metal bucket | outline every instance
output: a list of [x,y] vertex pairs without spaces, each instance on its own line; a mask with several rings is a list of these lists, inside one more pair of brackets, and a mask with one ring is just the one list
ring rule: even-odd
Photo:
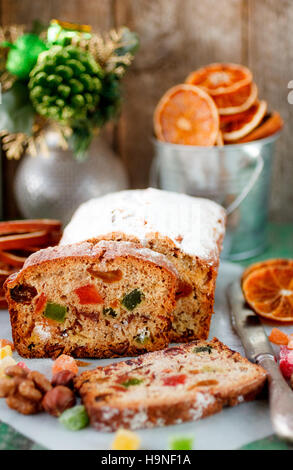
[[204,147],[177,145],[154,140],[155,154],[151,170],[150,182],[151,186],[163,189],[211,199],[217,202],[226,208],[228,216],[227,221],[227,231],[223,248],[222,257],[231,260],[239,260],[251,257],[262,252],[266,248],[271,174],[275,144],[279,134],[276,134],[267,138],[260,140],[243,144],[228,145],[221,147]]

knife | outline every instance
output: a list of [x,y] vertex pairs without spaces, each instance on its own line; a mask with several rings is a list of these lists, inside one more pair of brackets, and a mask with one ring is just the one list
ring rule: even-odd
[[273,349],[269,341],[259,318],[251,309],[248,309],[241,287],[239,280],[230,284],[227,289],[227,293],[232,325],[241,339],[246,355],[249,360],[262,366],[267,372],[268,376],[269,392],[270,412],[273,429],[280,438],[288,441],[293,442],[293,395],[292,391],[281,373],[275,357]]

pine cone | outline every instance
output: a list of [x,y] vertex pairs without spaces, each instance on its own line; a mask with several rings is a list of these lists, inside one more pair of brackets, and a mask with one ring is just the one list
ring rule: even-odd
[[66,124],[71,123],[77,120],[89,118],[91,113],[95,111],[99,102],[102,88],[102,84],[101,80],[103,75],[102,69],[96,62],[90,54],[77,47],[71,45],[66,47],[58,46],[54,46],[48,51],[41,53],[37,63],[31,72],[29,84],[31,100],[37,112],[43,116],[60,122]]

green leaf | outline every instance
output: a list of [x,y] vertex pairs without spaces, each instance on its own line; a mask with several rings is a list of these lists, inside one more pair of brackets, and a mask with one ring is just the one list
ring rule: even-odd
[[0,130],[6,130],[10,133],[24,133],[28,135],[32,135],[32,128],[35,112],[29,98],[29,92],[28,87],[23,83],[17,80],[11,88],[2,95],[2,102],[0,106]]

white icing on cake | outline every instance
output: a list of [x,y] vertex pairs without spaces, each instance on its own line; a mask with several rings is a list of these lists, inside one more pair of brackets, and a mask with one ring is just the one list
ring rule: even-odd
[[224,209],[216,203],[207,199],[191,197],[187,195],[149,188],[145,190],[130,190],[114,193],[95,199],[90,200],[80,206],[75,213],[71,221],[66,227],[60,244],[64,245],[82,241],[115,232],[120,232],[137,237],[144,246],[149,233],[157,232],[162,236],[169,237],[182,251],[193,256],[197,256],[202,259],[209,260],[218,255],[217,240],[224,235],[225,215]]

